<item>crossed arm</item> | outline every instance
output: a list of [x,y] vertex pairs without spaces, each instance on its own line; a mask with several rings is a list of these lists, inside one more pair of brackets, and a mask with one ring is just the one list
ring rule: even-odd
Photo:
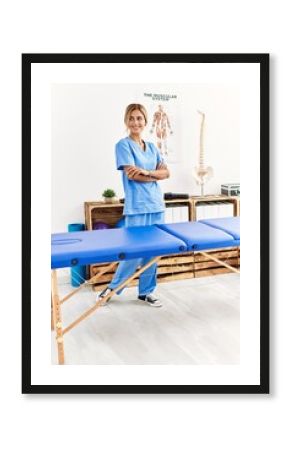
[[168,169],[166,165],[163,163],[159,163],[156,169],[156,170],[149,171],[135,166],[124,166],[124,170],[130,180],[133,180],[139,182],[149,182],[161,180],[168,178],[169,178],[170,174]]

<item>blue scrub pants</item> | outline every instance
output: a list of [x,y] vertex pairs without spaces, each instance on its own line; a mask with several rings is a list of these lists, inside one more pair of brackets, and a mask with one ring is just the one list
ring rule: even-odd
[[[133,275],[139,266],[143,266],[149,262],[153,258],[140,258],[132,260],[124,261],[120,262],[113,278],[108,287],[114,289],[131,276]],[[151,225],[164,223],[164,211],[159,213],[150,213],[131,215],[125,216],[125,227]],[[157,283],[157,264],[155,263],[140,275],[139,280],[139,295],[146,295],[153,292]],[[116,292],[117,294],[121,293],[123,289]]]

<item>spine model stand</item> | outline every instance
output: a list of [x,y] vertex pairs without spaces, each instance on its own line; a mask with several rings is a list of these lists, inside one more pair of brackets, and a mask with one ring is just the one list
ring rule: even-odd
[[207,167],[205,166],[204,157],[204,129],[205,115],[202,111],[197,111],[202,117],[200,128],[199,156],[198,165],[198,166],[194,168],[194,177],[197,183],[197,184],[201,186],[201,196],[205,195],[204,194],[204,185],[209,179],[213,177],[213,171],[212,167],[208,166]]

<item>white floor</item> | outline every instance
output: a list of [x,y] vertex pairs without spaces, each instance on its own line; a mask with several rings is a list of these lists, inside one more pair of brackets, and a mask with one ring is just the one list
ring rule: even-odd
[[[239,364],[240,346],[239,274],[226,274],[217,276],[171,282],[160,284],[155,292],[162,301],[164,306],[160,308],[153,308],[136,300],[137,288],[128,288],[119,296],[113,297],[107,305],[98,310],[64,336],[65,360],[66,364],[221,364]],[[88,286],[62,305],[63,322],[65,327],[78,317],[85,310],[94,305],[95,293]],[[57,365],[55,335],[52,331],[52,363]],[[60,292],[62,296],[71,290],[70,283],[61,283]]]

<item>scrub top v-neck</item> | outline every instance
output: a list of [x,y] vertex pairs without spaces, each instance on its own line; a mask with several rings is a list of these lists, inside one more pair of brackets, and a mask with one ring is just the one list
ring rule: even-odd
[[122,169],[126,165],[136,166],[146,170],[156,170],[158,164],[163,161],[163,160],[158,150],[153,143],[146,141],[145,143],[145,149],[143,150],[140,145],[130,138],[127,137],[120,140],[116,145],[115,151],[116,155],[116,165],[118,170],[122,170],[122,179],[125,196],[124,214],[129,215],[160,212],[165,211],[165,207],[162,193],[158,181],[144,182],[138,182],[133,180],[129,180],[126,174]]

